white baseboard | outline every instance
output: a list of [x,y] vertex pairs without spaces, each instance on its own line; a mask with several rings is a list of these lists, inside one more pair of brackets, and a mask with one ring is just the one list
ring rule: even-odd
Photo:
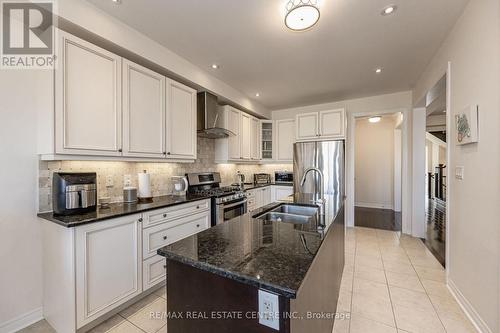
[[359,202],[355,202],[355,207],[373,208],[380,209],[388,209],[393,210],[393,205],[386,205],[378,203],[373,203]]
[[467,316],[474,326],[476,330],[480,333],[492,333],[492,331],[471,304],[460,291],[452,280],[448,278],[448,282],[447,285],[449,290]]
[[22,315],[8,321],[0,324],[0,333],[11,333],[16,332],[26,327],[30,326],[30,325],[43,319],[43,312],[41,307],[40,307]]

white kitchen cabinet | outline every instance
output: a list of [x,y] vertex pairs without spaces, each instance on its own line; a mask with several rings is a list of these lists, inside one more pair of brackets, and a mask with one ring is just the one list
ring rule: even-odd
[[285,119],[283,120],[276,120],[275,125],[276,159],[278,161],[285,162],[289,162],[293,161],[293,145],[295,141],[295,119]]
[[166,138],[165,133],[166,123],[165,102],[166,90],[165,86],[166,82],[166,78],[162,75],[127,60],[123,60],[123,156],[132,156],[160,158],[165,157],[166,147]]
[[293,186],[283,186],[273,185],[272,188],[272,202],[278,201],[284,199],[289,196],[293,194]]
[[252,117],[251,122],[252,126],[251,127],[251,135],[250,139],[251,145],[251,159],[254,160],[259,160],[261,159],[260,148],[261,143],[260,134],[261,131],[260,126],[260,121],[256,118]]
[[240,111],[231,107],[227,107],[227,109],[225,110],[227,118],[227,129],[233,132],[236,135],[231,136],[227,139],[221,139],[224,140],[228,140],[228,153],[229,159],[237,160],[241,158],[240,141],[241,132],[240,131],[241,126],[240,115]]
[[334,110],[330,110],[298,114],[296,117],[296,141],[316,141],[332,139],[345,139],[345,109],[336,109]]
[[269,186],[262,189],[262,205],[264,206],[269,204],[272,203],[272,193],[271,195],[272,190],[270,186]]
[[240,134],[240,158],[244,160],[251,160],[251,145],[252,137],[251,139],[252,131],[252,126],[251,119],[250,115],[246,114],[247,113],[240,112],[241,131]]
[[312,112],[308,113],[300,114],[296,116],[296,135],[297,141],[307,139],[316,139],[319,135],[319,116],[318,112]]
[[136,296],[142,292],[141,246],[141,237],[140,214],[136,214],[99,223],[90,224],[76,228],[76,303],[77,327],[80,328]]
[[196,129],[197,131],[196,116],[196,90],[172,80],[167,80],[167,99],[166,116],[167,120],[166,131],[166,151],[167,158],[180,159],[196,159],[197,140]]
[[266,121],[262,120],[261,122],[260,143],[261,159],[264,161],[268,161],[273,160],[273,121]]
[[62,31],[58,31],[59,38],[57,57],[57,68],[55,72],[55,153],[63,154],[120,156],[122,147],[122,134],[121,57],[90,43]]
[[345,138],[345,109],[336,109],[338,110],[320,111],[319,114],[319,124],[320,132],[319,132],[321,139],[338,138]]
[[145,291],[165,281],[166,277],[166,261],[165,257],[159,255],[155,255],[143,261],[142,269],[143,283],[143,290]]

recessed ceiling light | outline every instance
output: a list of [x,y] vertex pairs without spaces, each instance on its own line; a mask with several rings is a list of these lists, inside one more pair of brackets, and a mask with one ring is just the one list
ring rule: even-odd
[[380,74],[382,72],[382,68],[377,68],[376,70],[375,68],[375,73]]
[[255,96],[255,97],[259,97],[260,95],[260,93],[256,93]]
[[218,69],[220,66],[217,64],[212,64],[211,67],[213,69]]
[[115,4],[121,4],[122,2],[122,0],[113,0],[111,1]]
[[381,117],[379,116],[373,116],[375,117],[371,117],[367,120],[371,123],[376,123],[380,121],[381,119]]
[[294,31],[303,31],[308,29],[315,25],[318,21],[320,17],[320,11],[318,5],[318,0],[289,0],[286,6],[285,25],[290,29]]
[[389,5],[382,10],[381,15],[385,16],[393,14],[397,9],[397,6],[395,5]]

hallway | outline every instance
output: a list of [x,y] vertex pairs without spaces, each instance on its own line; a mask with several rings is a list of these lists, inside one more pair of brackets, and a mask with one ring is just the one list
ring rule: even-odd
[[434,199],[427,199],[426,204],[426,233],[424,243],[431,252],[441,264],[445,268],[446,248],[446,202],[436,198]]
[[402,231],[401,218],[401,212],[395,212],[394,210],[386,209],[371,208],[361,207],[355,206],[355,226],[359,227],[363,227],[379,229],[393,231]]

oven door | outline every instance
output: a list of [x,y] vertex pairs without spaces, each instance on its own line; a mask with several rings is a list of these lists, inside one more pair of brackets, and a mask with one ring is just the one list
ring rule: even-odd
[[217,224],[222,223],[229,220],[247,213],[247,199],[238,199],[238,200],[231,202],[217,205]]

